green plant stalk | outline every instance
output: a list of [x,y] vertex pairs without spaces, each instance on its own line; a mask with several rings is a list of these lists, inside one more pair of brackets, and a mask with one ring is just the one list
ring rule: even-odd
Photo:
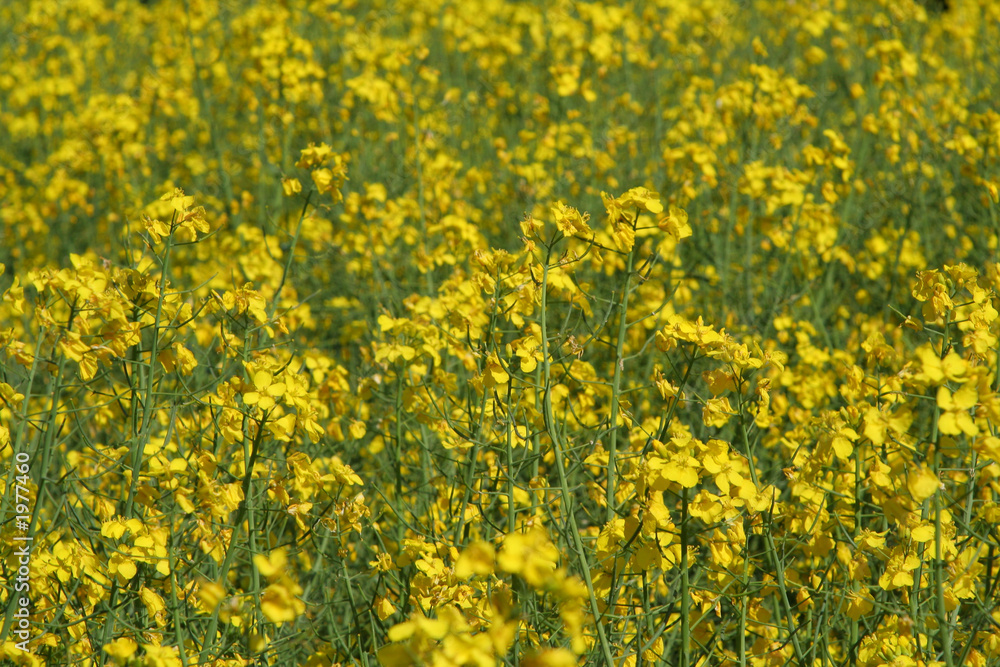
[[[228,580],[228,574],[237,550],[237,541],[246,516],[248,511],[248,503],[253,471],[263,437],[265,424],[267,420],[267,412],[261,421],[255,438],[252,443],[251,456],[247,463],[242,486],[243,498],[237,510],[237,515],[226,556],[220,569],[219,580],[224,587]],[[219,617],[219,606],[214,611],[207,630],[199,657],[199,665],[208,662],[209,652],[214,647]]]
[[[432,459],[429,445],[432,441],[429,431],[425,424],[419,424],[420,432],[421,464],[421,489],[427,489],[432,488],[431,480],[434,474]],[[428,506],[428,502],[425,494],[421,494],[419,503],[418,514],[422,516],[427,512]]]
[[[939,489],[934,495],[935,527],[935,577],[936,599],[936,612],[938,627],[938,633],[944,655],[946,667],[953,667],[952,634],[948,621],[944,593],[944,564],[942,546],[941,493]],[[936,452],[936,463],[940,456],[940,452]]]
[[[536,479],[539,474],[540,459],[542,458],[541,443],[541,434],[536,429],[532,436],[532,445],[533,451],[531,457],[531,479]],[[544,402],[542,392],[534,391],[534,399],[536,414],[540,414],[544,413]],[[543,387],[543,378],[542,380],[543,365],[539,364],[536,366],[534,379],[535,387]],[[525,428],[529,427],[526,419]]]
[[640,655],[644,654],[648,649],[647,647],[652,645],[658,637],[657,630],[655,630],[655,619],[651,604],[653,593],[650,589],[649,580],[649,573],[645,571],[642,574],[643,596],[642,595],[643,614],[643,620],[646,625],[646,634],[648,638],[645,644],[640,645]]
[[[505,453],[507,470],[506,475],[506,486],[508,503],[507,512],[507,528],[508,534],[513,534],[516,529],[516,513],[515,498],[513,438],[514,416],[511,400],[513,377],[508,384],[507,404]],[[516,632],[510,649],[515,667],[520,664],[520,632]]]
[[[259,600],[261,589],[260,573],[257,567],[253,562],[252,557],[258,553],[256,535],[255,515],[251,506],[253,483],[252,477],[253,469],[251,466],[244,479],[250,480],[244,491],[244,503],[247,509],[246,514],[248,540],[251,557],[251,566],[250,570],[252,590]],[[252,466],[255,457],[252,446],[244,438],[244,461],[250,460]],[[262,628],[264,620],[260,605],[254,606],[254,617],[258,629]],[[265,648],[262,656],[259,658],[264,665],[268,664]],[[251,634],[247,633],[246,637],[248,653],[252,654],[249,643]],[[266,414],[260,426],[261,430],[266,419]]]
[[[861,532],[861,527],[863,510],[862,505],[862,477],[861,464],[862,456],[857,446],[853,452],[855,460],[855,481],[854,504],[855,512],[854,527],[853,531],[856,545]],[[851,618],[849,630],[850,644],[852,647],[857,646],[859,639],[859,621]],[[856,651],[851,651],[850,662],[852,666],[856,664],[857,660]],[[852,580],[851,585],[852,591],[856,591],[860,588],[858,582]]]
[[[62,382],[66,360],[64,356],[60,356],[55,379],[55,389],[50,400],[49,413],[46,423],[45,437],[42,439],[43,445],[41,473],[39,477],[36,500],[28,530],[29,534],[33,533],[39,514],[38,508],[41,504],[43,493],[47,485],[46,473],[51,461],[52,450],[55,445],[56,435],[59,429],[55,425],[59,413],[58,409],[62,394]],[[58,345],[58,339],[53,348],[54,350]]]
[[[514,409],[511,403],[511,395],[515,379],[511,377],[511,381],[507,383],[507,426],[505,455],[507,466],[507,534],[512,535],[517,529],[517,508],[514,503]],[[521,632],[516,632],[509,652],[513,657],[514,667],[521,665]],[[515,582],[513,588],[517,591]]]
[[[933,502],[935,533],[934,546],[934,574],[937,632],[945,660],[946,667],[953,667],[952,636],[948,621],[944,593],[945,578],[942,543],[941,496],[942,491],[938,488],[933,495]],[[939,421],[940,417],[940,407],[935,400],[932,427],[932,441],[934,445],[933,470],[936,477],[940,480],[941,462]],[[950,346],[950,333],[951,313],[945,315],[944,331],[940,359],[945,357]]]
[[747,621],[750,600],[749,589],[749,538],[752,533],[752,527],[749,520],[745,518],[744,523],[745,540],[743,560],[743,570],[741,582],[743,593],[743,599],[740,608],[740,616],[738,628],[739,638],[739,661],[740,667],[746,667],[747,663],[747,647],[746,643]]
[[[697,359],[697,352],[692,352],[687,364],[684,375],[679,386],[678,395],[672,398],[670,405],[662,421],[655,439],[662,440],[673,419],[674,414],[680,402],[680,390],[687,385],[688,379]],[[643,456],[647,453],[652,443],[648,441],[642,450]]]
[[[154,410],[152,406],[152,395],[155,382],[160,323],[162,319],[163,307],[169,274],[173,232],[177,217],[176,210],[171,218],[170,233],[167,237],[163,258],[159,293],[152,331],[149,362],[146,369],[142,417],[137,425],[136,420],[136,411],[138,407],[133,397],[131,408],[132,412],[132,426],[130,458],[129,464],[131,472],[128,495],[123,513],[126,518],[134,518],[134,501],[142,466],[144,451],[149,438],[149,428]],[[113,622],[104,624],[102,646],[108,643],[114,631],[118,593],[120,589],[115,581],[109,599],[109,608]],[[136,363],[141,365],[141,357]]]
[[[1000,220],[998,220],[997,211],[998,207],[990,195],[988,199],[989,206],[988,207],[991,225],[995,233],[1000,232]],[[1000,262],[1000,245],[994,249],[993,260],[996,263]],[[997,382],[1000,382],[1000,377],[998,377]]]
[[568,482],[563,459],[564,455],[562,445],[555,426],[551,397],[551,368],[548,342],[547,319],[547,282],[551,249],[550,247],[544,260],[540,300],[540,322],[542,349],[543,410],[546,429],[553,443],[557,471],[559,478],[561,500],[569,522],[574,545],[589,595],[592,612],[606,666],[615,664],[605,630],[599,618],[599,611],[590,570],[590,566],[575,518],[572,498],[568,490]]
[[[150,406],[153,370],[155,366],[155,356],[156,340],[161,313],[166,276],[164,271],[153,330],[154,342],[151,357],[151,362],[148,366],[149,374],[147,378],[145,397],[142,402],[144,412],[141,420],[138,416],[138,402],[135,395],[142,389],[130,381],[131,399],[130,414],[131,446],[129,460],[131,479],[129,486],[129,492],[123,512],[124,516],[132,518],[133,514],[133,506],[145,443],[140,435],[146,431],[151,412]],[[105,622],[102,634],[101,646],[107,645],[116,629],[119,588],[116,580],[112,583],[108,606],[111,622]],[[133,348],[130,352],[134,364],[139,365],[142,361],[133,356],[137,353],[142,354]],[[171,232],[176,216],[176,212],[171,222]],[[135,372],[132,377],[138,379],[139,372]],[[165,256],[165,267],[169,264]]]
[[[462,536],[465,525],[465,515],[471,502],[473,482],[482,439],[487,400],[489,393],[485,384],[485,376],[489,371],[484,368],[484,388],[479,410],[479,419],[476,426],[475,437],[469,458],[469,462],[465,474],[464,491],[461,509],[455,528],[453,540],[455,545],[463,544]],[[495,336],[500,284],[499,272],[497,273],[494,283],[494,290],[492,300],[493,307],[491,313],[487,336],[486,355],[487,359],[495,348]],[[508,372],[508,383],[513,381]]]
[[171,219],[170,233],[167,237],[164,251],[157,308],[152,328],[152,338],[149,352],[150,356],[147,371],[142,421],[138,433],[133,434],[133,439],[130,463],[132,474],[128,498],[126,502],[124,517],[133,518],[134,500],[140,474],[145,446],[149,438],[149,426],[155,411],[152,406],[152,397],[155,380],[160,326],[170,270],[171,253],[174,228],[177,218],[176,210]]
[[[793,625],[793,614],[787,598],[787,588],[784,575],[784,570],[779,561],[774,538],[767,526],[763,526],[763,532],[765,539],[768,553],[775,575],[779,590],[780,604],[784,613],[786,623],[796,658],[797,663],[801,665],[807,664],[804,653]],[[737,389],[739,431],[750,469],[752,481],[757,489],[761,488],[746,427],[746,413],[741,381]]]
[[[347,563],[345,559],[341,559],[340,562],[351,610],[354,615],[354,627],[357,628],[361,625],[358,619],[358,607],[354,592],[354,588],[351,581],[350,573],[347,567]],[[359,633],[353,633],[358,645],[359,649],[361,648],[361,641]],[[338,530],[340,528],[338,520]]]
[[275,291],[271,304],[269,315],[269,319],[273,319],[279,302],[279,298],[288,277],[296,248],[299,240],[305,216],[314,190],[310,189],[302,208],[296,228],[287,255],[279,284]]
[[[920,614],[920,591],[924,575],[924,556],[926,549],[925,543],[920,543],[917,548],[919,564],[913,575],[914,582],[909,595],[910,616],[914,623],[915,634],[924,634],[924,614]],[[935,402],[932,431],[932,440],[937,441],[937,422],[940,410]],[[930,499],[921,502],[921,521],[926,521],[930,513]],[[924,648],[918,645],[916,649],[919,656],[924,657]]]
[[404,532],[404,521],[402,515],[403,496],[402,487],[403,430],[402,426],[403,410],[403,376],[401,370],[397,369],[396,391],[394,408],[395,416],[394,425],[395,429],[394,436],[396,451],[393,458],[394,474],[394,505],[392,509],[397,518],[395,529],[397,543],[401,549]]
[[690,638],[690,590],[688,552],[688,502],[687,487],[682,487],[681,491],[682,511],[680,531],[681,561],[681,636],[681,648],[680,667],[690,667],[691,663]]
[[516,519],[514,470],[513,434],[514,422],[514,415],[511,400],[513,380],[508,385],[506,412],[505,456],[507,469],[506,478],[506,488],[508,500],[507,515],[507,529],[509,534],[514,533],[516,528]]
[[627,264],[621,300],[619,307],[620,314],[616,347],[611,403],[611,417],[606,487],[607,521],[612,521],[616,515],[617,455],[617,448],[618,422],[620,407],[621,378],[624,364],[624,346],[627,329],[627,312],[630,290],[630,281],[632,273],[635,253],[635,245],[627,255]]
[[168,552],[168,561],[170,569],[170,594],[174,629],[175,641],[178,647],[182,667],[188,667],[188,661],[185,644],[186,635],[182,630],[183,623],[180,614],[181,607],[177,595],[177,584],[175,564],[175,550],[172,544]]
[[[204,82],[201,75],[202,69],[199,64],[195,48],[195,38],[191,28],[191,23],[190,19],[185,23],[188,51],[194,71],[195,87],[201,107],[204,111],[209,137],[209,141],[218,165],[218,175],[226,197],[225,208],[227,212],[234,213],[233,207],[234,197],[231,177],[224,167],[226,163],[219,141],[212,104],[212,96],[206,95]],[[191,13],[190,1],[184,0],[185,16],[190,17]]]
[[[966,504],[964,514],[964,525],[971,526],[974,498],[974,493],[977,479],[978,457],[978,452],[973,449],[966,494]],[[969,652],[976,643],[976,636],[983,621],[980,617],[975,628],[967,634],[967,638],[958,660],[958,664],[964,665]],[[951,613],[950,624],[951,628],[958,625],[961,606],[957,606]],[[981,543],[977,549],[977,559],[983,546]],[[975,435],[972,442],[975,443]]]
[[[417,180],[420,239],[423,253],[427,255],[426,199],[423,166],[421,158],[420,123],[420,108],[415,95],[412,107],[414,117],[413,124],[414,140],[415,162]],[[434,293],[433,266],[424,274],[425,294],[430,295]]]

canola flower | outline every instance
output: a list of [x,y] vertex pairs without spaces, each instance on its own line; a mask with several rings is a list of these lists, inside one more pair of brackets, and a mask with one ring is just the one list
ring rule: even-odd
[[[1000,439],[998,211],[1000,114],[996,107],[1000,5],[989,0],[821,2],[299,2],[247,6],[215,0],[17,2],[0,8],[0,485],[4,510],[1,654],[11,664],[143,665],[745,665],[984,666],[1000,662]],[[31,534],[29,642],[19,645],[15,626],[17,537]]]

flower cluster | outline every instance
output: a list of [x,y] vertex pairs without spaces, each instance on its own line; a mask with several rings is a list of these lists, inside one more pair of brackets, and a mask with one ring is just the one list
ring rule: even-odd
[[[0,13],[0,333],[0,489],[4,510],[20,518],[0,527],[0,558],[18,563],[16,536],[31,533],[29,651],[6,635],[0,658],[21,665],[385,665],[863,665],[867,667],[989,667],[1000,659],[1000,211],[999,4],[988,0],[872,0],[868,3],[660,0],[649,2],[307,2],[245,5],[215,0],[129,2],[14,0]],[[0,599],[9,609],[21,594],[8,576]]]

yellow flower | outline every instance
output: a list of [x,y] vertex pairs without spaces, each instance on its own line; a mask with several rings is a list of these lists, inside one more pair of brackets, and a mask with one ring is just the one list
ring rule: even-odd
[[714,397],[729,391],[735,391],[736,388],[735,379],[732,374],[720,369],[713,369],[715,370],[705,371],[702,376]]
[[686,488],[694,488],[698,483],[699,477],[700,461],[683,451],[670,452],[663,444],[654,440],[653,444],[659,456],[651,457],[648,464],[647,482],[653,490],[661,491],[668,489],[671,483],[676,483]]
[[145,655],[143,662],[143,667],[181,667],[182,664],[179,655],[178,647],[166,647],[155,644],[143,644]]
[[286,178],[282,178],[282,187],[284,195],[290,197],[302,191],[302,185],[298,178]]
[[918,557],[907,553],[897,546],[893,551],[886,566],[884,573],[879,577],[879,586],[885,590],[890,591],[898,588],[912,586],[914,582],[912,571],[919,567],[920,561]]
[[309,168],[314,166],[323,164],[333,153],[332,148],[323,142],[318,147],[314,143],[310,143],[307,148],[300,151],[300,159],[296,162],[296,166],[302,168]]
[[907,476],[907,487],[914,501],[921,502],[935,494],[941,485],[940,481],[933,471],[925,467],[921,466]]
[[170,226],[162,221],[148,216],[143,216],[142,221],[147,232],[155,243],[159,243],[164,237],[168,237],[171,232]]
[[162,598],[155,592],[147,587],[143,586],[140,590],[140,598],[146,608],[148,616],[154,619],[157,625],[161,627],[165,626],[167,622],[167,617],[166,606]]
[[123,663],[137,651],[138,645],[132,638],[121,637],[103,646],[104,651],[114,658],[116,662]]
[[181,188],[175,188],[172,192],[163,195],[159,200],[169,202],[171,208],[176,212],[181,213],[188,209],[193,203],[195,199],[191,196],[186,196]]
[[668,214],[660,219],[658,223],[659,228],[677,240],[692,236],[693,232],[691,227],[688,222],[688,214],[682,209],[671,206]]
[[252,375],[252,389],[243,394],[244,403],[248,405],[256,405],[262,410],[269,410],[276,405],[275,399],[284,395],[287,386],[282,382],[275,382],[271,373],[266,370],[259,370]]
[[179,370],[182,375],[189,376],[198,365],[197,360],[192,352],[179,342],[175,342],[170,347],[160,352],[157,358],[167,373]]
[[206,234],[210,231],[210,227],[206,217],[206,212],[204,207],[200,206],[193,209],[187,210],[179,215],[177,219],[177,228],[179,232],[184,232],[184,234],[179,234],[180,240],[190,242],[197,240],[199,234]]
[[124,584],[137,575],[137,568],[133,559],[121,553],[114,553],[108,561],[108,571],[113,574],[118,578],[120,584]]
[[617,199],[619,206],[624,207],[633,206],[640,209],[644,209],[649,212],[655,214],[661,213],[664,210],[658,194],[643,187],[637,187],[629,190],[622,195]]
[[874,600],[870,594],[866,591],[862,593],[851,591],[848,595],[848,604],[846,610],[847,615],[853,620],[856,621],[870,613],[874,608]]
[[269,585],[261,596],[261,610],[270,621],[278,625],[293,621],[305,611],[305,603],[297,597],[302,591],[301,587],[286,579],[285,580]]
[[495,351],[490,353],[487,359],[487,371],[485,376],[487,381],[487,386],[491,386],[505,384],[510,380],[509,376]]
[[389,617],[396,613],[396,608],[389,599],[382,596],[376,596],[375,606],[376,612],[380,620],[384,621]]
[[937,406],[943,410],[938,419],[938,428],[942,434],[953,435],[964,433],[969,436],[975,436],[980,432],[969,411],[977,404],[978,394],[975,386],[969,382],[953,394],[947,387],[942,386],[938,388],[937,397]]
[[520,370],[524,373],[532,373],[537,367],[538,362],[542,361],[541,343],[537,336],[531,335],[516,340],[510,345],[511,351],[520,359]]
[[225,590],[223,586],[216,582],[204,582],[197,589],[197,597],[202,606],[202,609],[207,613],[213,612],[219,605],[225,596]]
[[312,171],[311,176],[320,194],[324,193],[333,188],[334,179],[333,172],[329,169],[323,168]]
[[921,363],[921,377],[930,383],[937,384],[946,381],[958,382],[964,380],[968,367],[967,362],[954,351],[948,352],[943,358],[927,344],[916,351]]
[[728,397],[706,399],[702,413],[703,421],[706,426],[717,428],[725,426],[735,414],[735,412],[730,403]]
[[142,522],[137,519],[130,519],[117,518],[103,522],[101,528],[101,534],[104,536],[119,539],[123,537],[127,531],[133,534],[137,534],[142,530],[143,526]]
[[275,549],[269,556],[262,554],[258,554],[253,557],[254,564],[262,575],[269,579],[280,576],[283,572],[287,564],[287,556],[284,549]]
[[543,529],[536,528],[524,533],[511,533],[506,536],[501,549],[497,556],[497,565],[504,572],[520,575],[528,584],[536,588],[544,588],[553,581],[552,576],[555,572],[560,553],[558,549],[549,539]]
[[585,235],[590,233],[590,229],[587,223],[588,216],[583,215],[576,209],[566,205],[562,202],[558,202],[551,210],[554,219],[557,227],[565,236],[570,237],[580,235]]
[[463,551],[455,565],[455,576],[461,579],[467,579],[473,575],[486,576],[493,573],[495,562],[495,550],[490,544],[480,541],[472,543]]

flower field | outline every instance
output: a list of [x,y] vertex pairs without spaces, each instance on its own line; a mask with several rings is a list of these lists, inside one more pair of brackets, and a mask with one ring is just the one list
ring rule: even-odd
[[0,663],[15,665],[190,667],[474,666],[983,667],[1000,666],[1000,2],[989,0],[628,0],[369,0],[14,0],[0,5]]

